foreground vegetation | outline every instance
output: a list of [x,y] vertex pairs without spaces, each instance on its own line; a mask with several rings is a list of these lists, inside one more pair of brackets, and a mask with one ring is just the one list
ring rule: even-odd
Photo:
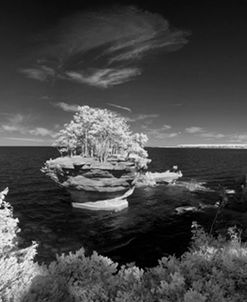
[[31,302],[35,301],[39,302],[44,301],[57,302],[98,301],[133,302],[137,301],[198,302],[222,302],[247,301],[247,246],[242,243],[236,229],[229,229],[229,240],[220,237],[216,239],[206,234],[202,228],[194,222],[192,226],[192,246],[180,259],[173,256],[161,258],[156,267],[143,269],[133,265],[120,266],[108,258],[100,256],[95,252],[89,257],[85,257],[84,248],[73,254],[57,256],[57,260],[48,265],[39,265],[33,261],[37,246],[34,242],[30,247],[23,249],[18,249],[18,220],[13,218],[12,208],[4,199],[5,192],[0,193],[0,301]]

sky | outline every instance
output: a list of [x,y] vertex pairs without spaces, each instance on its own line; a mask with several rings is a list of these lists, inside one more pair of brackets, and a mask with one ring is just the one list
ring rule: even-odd
[[0,54],[0,146],[45,146],[53,144],[55,133],[61,129],[65,123],[70,121],[78,105],[86,105],[113,110],[126,117],[133,131],[146,133],[149,138],[148,146],[175,146],[181,144],[247,144],[246,118],[247,108],[247,18],[247,1],[175,1],[81,1],[32,1],[1,2],[0,19],[1,48]]

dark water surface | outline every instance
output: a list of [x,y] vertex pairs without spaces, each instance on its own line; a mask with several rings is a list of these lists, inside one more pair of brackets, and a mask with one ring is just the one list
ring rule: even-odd
[[[51,147],[0,147],[0,190],[8,186],[10,190],[7,200],[14,206],[14,215],[20,219],[22,246],[28,245],[33,239],[39,243],[37,260],[48,262],[54,259],[56,253],[74,251],[83,246],[89,252],[95,250],[101,254],[109,256],[114,260],[122,263],[135,261],[138,265],[145,266],[155,265],[158,259],[167,254],[174,254],[179,255],[187,249],[191,235],[190,229],[192,221],[196,220],[204,226],[209,229],[215,214],[215,209],[208,209],[200,213],[188,213],[184,215],[176,215],[174,209],[179,206],[190,205],[196,206],[200,202],[213,205],[219,198],[217,187],[219,183],[230,188],[238,188],[243,175],[247,173],[247,150],[205,149],[173,149],[153,148],[148,150],[153,162],[149,165],[151,171],[164,171],[176,163],[184,174],[183,181],[196,180],[206,182],[206,186],[217,191],[213,192],[190,192],[184,188],[162,185],[154,187],[136,189],[134,193],[129,199],[129,207],[119,213],[99,212],[93,212],[72,208],[70,204],[70,198],[68,194],[40,172],[40,168],[47,159],[57,157],[57,152]],[[247,214],[242,211],[236,211],[225,209],[217,224],[218,230],[236,224],[246,229],[247,223]],[[247,235],[244,231],[243,236]]]

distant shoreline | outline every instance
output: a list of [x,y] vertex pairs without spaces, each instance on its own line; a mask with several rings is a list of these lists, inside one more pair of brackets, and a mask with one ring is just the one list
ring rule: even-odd
[[193,149],[191,148],[196,149],[247,149],[247,145],[177,145],[175,146],[166,146],[148,147],[149,148],[166,148],[183,149]]
[[[240,150],[247,149],[247,145],[176,145],[174,146],[146,146],[146,148],[154,148],[173,149],[233,149]],[[47,145],[47,146],[42,145],[32,146],[33,145],[27,146],[21,146],[15,145],[17,146],[9,145],[11,146],[5,145],[7,146],[0,146],[0,148],[52,148],[56,149],[55,147]]]

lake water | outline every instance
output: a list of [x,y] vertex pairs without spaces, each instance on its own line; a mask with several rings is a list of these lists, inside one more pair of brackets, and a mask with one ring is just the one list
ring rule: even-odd
[[[191,236],[191,223],[196,220],[209,230],[215,214],[215,209],[208,209],[199,213],[189,213],[182,215],[176,215],[174,211],[176,207],[187,205],[197,206],[200,202],[213,205],[219,199],[218,184],[234,189],[240,186],[241,179],[247,172],[247,150],[205,149],[191,149],[153,148],[147,149],[152,160],[149,170],[159,172],[165,171],[176,163],[182,171],[184,176],[182,181],[189,181],[193,179],[199,182],[205,182],[205,186],[216,191],[208,192],[191,192],[182,187],[160,185],[156,187],[140,188],[135,190],[134,194],[129,198],[129,208],[117,213],[101,212],[93,212],[72,208],[68,194],[40,172],[40,168],[47,159],[58,157],[57,151],[49,147],[0,147],[0,190],[8,186],[10,190],[7,199],[12,205],[14,209],[14,215],[19,218],[20,223],[22,240],[21,245],[25,246],[34,240],[39,243],[37,260],[48,262],[54,259],[56,253],[74,251],[83,246],[88,253],[94,250],[121,263],[134,262],[141,266],[152,266],[163,256],[170,254],[180,255],[188,248]],[[235,224],[244,228],[247,226],[247,212],[225,209],[219,217],[216,226],[216,230],[222,230]],[[246,239],[247,233],[243,231],[243,238]]]

